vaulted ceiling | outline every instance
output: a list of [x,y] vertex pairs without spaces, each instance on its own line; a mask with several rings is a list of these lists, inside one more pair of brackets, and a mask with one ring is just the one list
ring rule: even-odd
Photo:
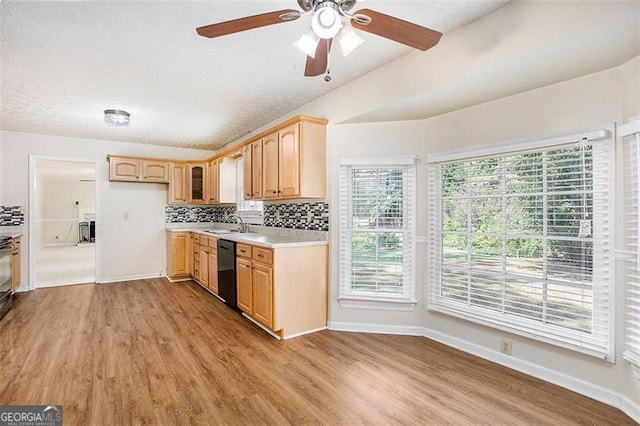
[[[281,9],[298,8],[297,1],[261,1],[176,2],[0,2],[1,92],[0,128],[6,130],[187,147],[214,149],[239,138],[278,117],[414,50],[368,33],[359,32],[366,42],[345,59],[336,48],[330,59],[332,81],[328,84],[322,77],[308,78],[303,76],[305,56],[292,45],[309,26],[308,18],[213,39],[197,36],[195,28],[208,24]],[[446,2],[369,0],[356,5],[355,10],[366,7],[447,33],[504,4],[504,0]],[[132,114],[131,125],[126,128],[106,127],[103,122],[103,109],[124,109]]]

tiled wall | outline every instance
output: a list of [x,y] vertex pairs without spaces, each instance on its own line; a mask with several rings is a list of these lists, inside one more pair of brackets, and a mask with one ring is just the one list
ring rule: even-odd
[[[264,226],[297,229],[325,231],[329,231],[329,204],[324,202],[304,202],[300,203],[264,204]],[[226,216],[237,211],[235,206],[214,207],[210,206],[166,206],[165,211],[166,223],[230,222],[235,223],[236,219],[226,220]]]
[[18,226],[24,224],[24,215],[20,206],[0,206],[0,226]]
[[304,202],[302,203],[272,204],[265,204],[264,209],[264,226],[325,231],[329,231],[329,205],[325,202]]
[[[187,223],[210,222],[226,222],[226,217],[230,214],[235,213],[236,209],[236,205],[230,206],[175,206],[169,205],[165,207],[165,223]],[[235,223],[237,219],[232,219],[227,222]]]

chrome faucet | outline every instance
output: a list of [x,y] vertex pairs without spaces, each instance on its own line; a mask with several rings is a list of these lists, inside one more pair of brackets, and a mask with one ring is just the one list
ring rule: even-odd
[[248,225],[244,223],[242,217],[237,214],[228,214],[226,218],[228,220],[235,217],[237,220],[240,227],[239,228],[239,232],[244,233],[248,232]]

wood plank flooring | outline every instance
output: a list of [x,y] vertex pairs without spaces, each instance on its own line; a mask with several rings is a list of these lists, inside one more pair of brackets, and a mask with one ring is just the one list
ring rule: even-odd
[[171,284],[163,278],[102,285],[84,285],[45,289],[16,295],[14,308],[0,321],[0,404],[62,404],[65,424],[123,425],[128,424],[494,424],[514,425],[535,424],[565,425],[580,424],[617,425],[636,424],[618,410],[585,397],[420,337],[365,334],[325,331],[279,343],[192,282]]

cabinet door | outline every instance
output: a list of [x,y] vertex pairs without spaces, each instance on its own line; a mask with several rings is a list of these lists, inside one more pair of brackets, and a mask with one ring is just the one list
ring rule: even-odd
[[188,177],[187,183],[188,189],[187,194],[189,203],[204,203],[205,197],[205,164],[189,164],[187,173]]
[[278,197],[295,197],[300,195],[300,152],[299,129],[299,124],[296,123],[284,129],[279,132],[278,157],[278,174],[279,178],[278,193]]
[[209,269],[208,271],[209,263],[209,253],[207,245],[201,243],[200,248],[200,282],[203,286],[208,287]]
[[263,141],[262,140],[251,143],[251,155],[252,159],[251,164],[251,176],[252,198],[255,199],[262,199],[264,194],[263,181],[264,166],[263,165]]
[[220,191],[219,182],[219,160],[215,159],[207,164],[207,179],[208,185],[206,185],[207,198],[207,202],[211,204],[219,203],[219,195]]
[[237,305],[241,310],[249,315],[252,315],[252,300],[253,296],[252,291],[252,266],[251,261],[241,258],[236,258],[237,290]]
[[109,159],[110,165],[110,181],[139,181],[140,177],[140,169],[141,165],[139,160],[124,158],[112,157]]
[[168,187],[168,204],[183,204],[187,202],[186,193],[186,163],[172,163],[170,166],[170,179]]
[[277,132],[267,136],[263,140],[263,180],[263,198],[266,199],[278,198],[278,136]]
[[190,275],[189,257],[188,253],[190,236],[188,233],[172,233],[172,255],[171,276],[174,277],[186,276]]
[[21,279],[21,237],[13,238],[13,248],[11,252],[11,262],[12,284],[11,288],[14,292],[20,287]]
[[246,201],[252,199],[252,144],[248,144],[242,148],[243,162],[243,197]]
[[142,163],[142,177],[145,182],[169,183],[169,163],[160,161],[144,160]]
[[200,245],[194,238],[193,243],[193,278],[198,281],[200,280],[200,252],[201,250]]
[[216,249],[209,247],[208,264],[208,288],[217,295],[219,291],[218,288],[218,268],[217,261],[218,263],[217,253]]
[[273,269],[269,266],[254,262],[252,271],[253,297],[253,318],[269,328],[273,329]]

